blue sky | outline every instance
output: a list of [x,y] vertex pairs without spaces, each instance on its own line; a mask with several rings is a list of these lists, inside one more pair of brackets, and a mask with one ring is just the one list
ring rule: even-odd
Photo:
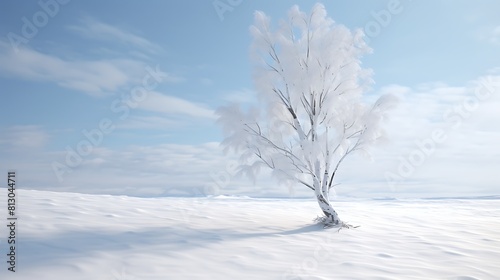
[[[127,194],[145,196],[211,193],[268,196],[307,195],[307,191],[293,186],[279,186],[265,174],[254,184],[233,174],[231,155],[223,155],[218,145],[222,138],[221,130],[214,124],[216,108],[232,101],[253,102],[254,97],[249,47],[251,40],[248,30],[255,10],[262,10],[277,23],[294,3],[308,12],[315,1],[131,1],[70,1],[43,0],[37,1],[0,1],[0,75],[2,106],[0,113],[0,172],[17,169],[23,188],[94,193]],[[391,92],[399,96],[402,102],[387,125],[392,142],[375,149],[373,163],[357,156],[348,162],[340,178],[345,183],[336,190],[340,196],[397,196],[484,195],[500,193],[500,182],[496,173],[500,165],[498,95],[500,56],[500,3],[496,1],[388,1],[335,1],[325,4],[331,18],[347,27],[364,29],[374,53],[364,58],[364,66],[373,69],[375,83],[370,94]],[[436,144],[436,148],[403,177],[398,170],[419,146],[415,143],[429,138],[437,128],[445,131],[447,141]],[[83,142],[89,140],[84,131],[95,137],[90,151],[79,160],[67,163],[68,151],[87,148]],[[492,94],[480,99],[473,92],[487,87]],[[388,172],[404,179],[396,183],[387,181]],[[108,131],[94,134],[103,122]],[[56,174],[54,166],[67,166]]]

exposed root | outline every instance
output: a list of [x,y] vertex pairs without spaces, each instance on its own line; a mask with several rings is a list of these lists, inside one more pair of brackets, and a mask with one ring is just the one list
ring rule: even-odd
[[337,222],[332,221],[332,220],[325,216],[319,216],[314,219],[314,220],[316,223],[324,225],[323,226],[323,228],[338,228],[338,232],[339,231],[344,228],[349,229],[353,228],[357,228],[360,226],[354,226],[350,224],[340,221],[335,221]]

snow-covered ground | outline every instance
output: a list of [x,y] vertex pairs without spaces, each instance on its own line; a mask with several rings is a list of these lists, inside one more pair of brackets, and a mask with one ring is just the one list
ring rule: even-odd
[[391,279],[500,279],[500,199],[374,200],[339,201],[334,203],[342,219],[360,227],[355,229],[325,230],[311,221],[320,212],[315,200],[227,198],[141,198],[19,190],[18,194],[17,249],[17,273],[7,272],[6,253],[6,210],[0,210],[0,217],[2,221],[0,250],[3,257],[0,266],[0,279],[52,280],[101,279],[115,280],[172,279]]

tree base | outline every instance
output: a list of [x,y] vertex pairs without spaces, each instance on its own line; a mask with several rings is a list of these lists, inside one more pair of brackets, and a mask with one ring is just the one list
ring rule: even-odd
[[322,224],[324,229],[331,228],[338,228],[338,232],[339,231],[344,228],[350,229],[360,227],[358,226],[354,226],[344,222],[340,221],[341,220],[334,221],[330,218],[325,216],[319,216],[313,220],[318,224]]

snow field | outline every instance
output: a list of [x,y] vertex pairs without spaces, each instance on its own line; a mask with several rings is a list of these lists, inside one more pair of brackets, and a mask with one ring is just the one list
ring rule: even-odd
[[[4,261],[0,266],[0,279],[113,279],[117,280],[170,279],[455,279],[497,279],[500,274],[500,199],[485,200],[472,199],[456,200],[344,200],[333,203],[342,219],[360,227],[355,229],[325,230],[311,221],[320,213],[315,199],[261,199],[220,197],[216,198],[143,198],[20,190],[18,194],[18,264],[16,273],[9,272]],[[5,242],[6,230],[1,228],[1,252],[5,259]],[[5,221],[7,211],[1,211],[0,218]]]

